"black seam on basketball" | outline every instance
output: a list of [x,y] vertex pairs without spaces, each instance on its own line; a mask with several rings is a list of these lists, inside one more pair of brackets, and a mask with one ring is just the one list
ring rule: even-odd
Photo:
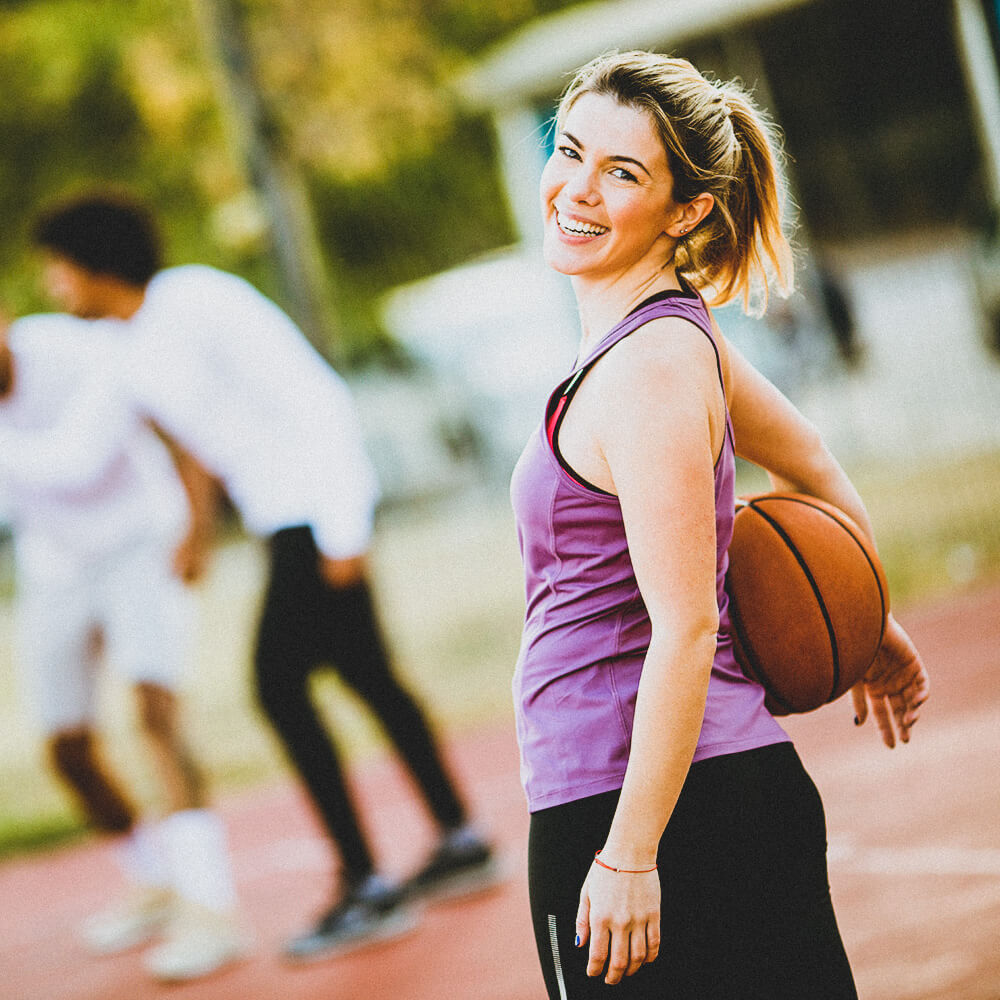
[[870,566],[879,594],[881,610],[881,621],[879,641],[875,649],[880,649],[884,637],[886,620],[888,594],[883,589],[880,576],[868,551],[855,534],[851,527],[817,504],[809,502],[809,497],[785,496],[784,499],[798,503],[824,514],[837,522],[853,540]]
[[810,570],[805,560],[787,533],[778,522],[755,504],[751,504],[755,512],[765,520],[776,532],[785,543],[791,553],[798,563],[811,587],[825,623],[831,648],[833,681],[827,701],[831,700],[839,685],[840,676],[839,657],[839,650],[833,624],[817,583]]
[[769,697],[779,704],[786,712],[793,713],[797,710],[778,693],[755,651],[745,628],[739,609],[738,602],[729,594],[730,625],[739,640],[742,649],[758,682],[763,686]]

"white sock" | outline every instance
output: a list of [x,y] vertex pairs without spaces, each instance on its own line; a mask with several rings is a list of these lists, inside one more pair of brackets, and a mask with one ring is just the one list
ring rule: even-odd
[[130,882],[143,886],[165,888],[170,885],[170,874],[158,825],[140,821],[117,845],[118,862]]
[[161,822],[160,829],[169,868],[171,885],[181,898],[213,910],[223,912],[233,910],[236,902],[235,888],[223,824],[215,813],[206,809],[188,809],[171,814]]

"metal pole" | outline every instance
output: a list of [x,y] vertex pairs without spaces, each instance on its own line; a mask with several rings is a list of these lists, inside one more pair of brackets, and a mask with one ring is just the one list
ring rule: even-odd
[[542,150],[542,132],[548,125],[525,103],[517,106],[505,106],[493,114],[494,131],[497,136],[502,169],[501,173],[517,236],[523,244],[534,247],[541,245],[542,227],[539,205],[538,184],[545,161],[545,155]]
[[282,150],[278,128],[259,89],[241,0],[193,0],[195,12],[208,50],[223,82],[228,122],[235,143],[245,164],[251,185],[263,202],[269,219],[273,249],[277,259],[279,277],[289,311],[315,346],[323,350],[339,337],[328,275],[325,270],[306,193],[299,173]]
[[986,180],[991,204],[994,209],[1000,209],[1000,75],[990,36],[990,29],[979,0],[955,0],[954,11],[960,61],[964,72],[983,152]]

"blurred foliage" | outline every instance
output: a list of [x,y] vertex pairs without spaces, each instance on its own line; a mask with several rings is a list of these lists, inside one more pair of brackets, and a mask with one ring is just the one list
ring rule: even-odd
[[0,816],[0,861],[32,851],[40,851],[81,839],[87,832],[84,822],[78,817],[67,814],[62,808],[55,807],[25,816]]
[[[533,18],[574,0],[256,0],[236,0],[247,19],[259,86],[280,134],[278,139],[305,176],[351,344],[338,346],[341,357],[362,358],[384,342],[374,320],[373,301],[382,290],[507,243],[513,236],[494,162],[490,128],[464,113],[448,83],[473,54]],[[151,203],[163,222],[169,262],[201,261],[241,273],[272,295],[279,295],[261,212],[223,120],[220,79],[200,43],[195,0],[177,4],[167,0],[25,0],[1,4],[0,73],[5,83],[0,123],[5,149],[0,164],[0,308],[16,314],[45,307],[35,284],[29,233],[39,207],[70,194],[96,187],[120,187]]]

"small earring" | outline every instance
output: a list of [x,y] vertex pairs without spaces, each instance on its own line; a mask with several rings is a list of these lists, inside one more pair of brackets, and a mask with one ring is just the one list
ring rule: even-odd
[[681,230],[681,235],[685,235],[688,231],[688,227],[683,227]]

